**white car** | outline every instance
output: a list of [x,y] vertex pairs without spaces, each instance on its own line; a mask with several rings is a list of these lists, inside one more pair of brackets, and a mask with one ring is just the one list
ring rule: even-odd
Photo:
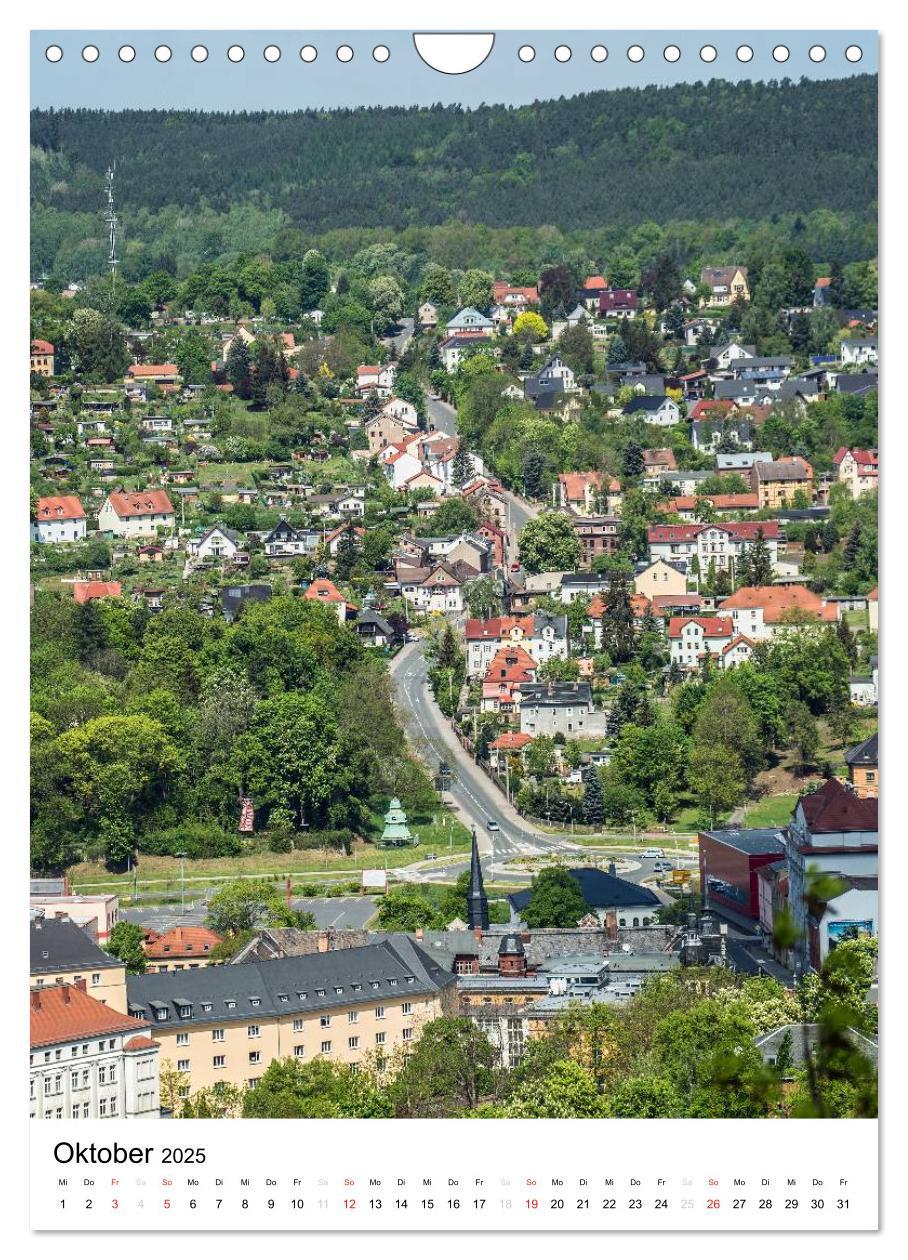
[[500,828],[499,824],[494,820],[487,820],[487,832],[499,832]]
[[648,859],[665,858],[664,850],[660,848],[648,848],[640,855],[644,859]]

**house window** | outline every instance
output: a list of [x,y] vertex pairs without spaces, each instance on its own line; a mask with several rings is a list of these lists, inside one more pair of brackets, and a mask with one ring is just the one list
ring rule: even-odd
[[359,1048],[359,1036],[348,1037],[348,1049],[355,1050]]
[[99,1100],[98,1109],[100,1117],[107,1117],[107,1100],[103,1098]]
[[329,1054],[331,1051],[332,1044],[331,1040],[321,1041],[321,1054]]
[[91,982],[93,986],[97,986],[101,984],[101,973],[93,973],[91,978]]
[[215,1042],[224,1042],[224,1029],[212,1029],[212,1040]]
[[179,1013],[180,1017],[185,1018],[191,1017],[192,1011],[191,1006],[185,1005],[179,1007]]
[[293,1024],[293,1032],[301,1032],[303,1029],[303,1019],[294,1019]]
[[322,1028],[326,1028],[330,1026],[331,1022],[331,1016],[324,1015],[320,1017],[320,1025]]
[[213,1057],[213,1067],[216,1069],[224,1068],[226,1064],[226,1055],[217,1055]]
[[385,1006],[379,1006],[375,1008],[375,1019],[381,1019],[385,1018]]
[[349,1011],[348,1014],[348,1023],[353,1024],[358,1022],[359,1013],[356,1011]]
[[185,1032],[177,1033],[176,1040],[176,1044],[179,1046],[184,1046],[189,1044],[189,1034]]
[[177,1070],[180,1072],[188,1072],[190,1069],[190,1059],[179,1059],[177,1062]]
[[384,1045],[386,1041],[386,1036],[387,1034],[383,1031],[382,1031],[375,1034],[375,1041],[377,1045]]
[[412,1014],[412,1002],[404,1002],[401,1009],[404,1016]]
[[254,1024],[247,1027],[247,1036],[251,1038],[256,1038],[260,1036],[260,1025]]
[[303,1057],[305,1052],[303,1045],[296,1045],[293,1052],[295,1057]]
[[403,1031],[403,1040],[408,1041],[412,1040],[413,1032],[413,1028],[404,1028]]
[[253,1051],[249,1053],[249,1064],[256,1064],[260,1063],[261,1055],[260,1051]]

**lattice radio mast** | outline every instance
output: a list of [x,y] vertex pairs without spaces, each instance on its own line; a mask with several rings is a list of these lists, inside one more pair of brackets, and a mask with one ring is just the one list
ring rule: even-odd
[[113,166],[109,166],[106,173],[107,208],[104,217],[108,226],[110,247],[109,252],[109,264],[113,283],[116,278],[118,262],[117,255],[117,242],[119,223],[115,208],[114,195],[114,183],[116,162]]

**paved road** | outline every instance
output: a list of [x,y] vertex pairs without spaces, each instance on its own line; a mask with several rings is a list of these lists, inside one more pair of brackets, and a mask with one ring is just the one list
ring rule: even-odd
[[293,909],[299,911],[307,911],[313,914],[319,928],[362,929],[375,914],[377,903],[370,897],[351,896],[331,898],[293,898],[291,904]]
[[428,416],[436,430],[449,436],[454,436],[456,432],[456,409],[445,401],[429,399],[427,404]]
[[402,356],[414,334],[414,318],[407,317],[399,321],[399,332],[392,337],[385,339],[391,347],[397,360]]

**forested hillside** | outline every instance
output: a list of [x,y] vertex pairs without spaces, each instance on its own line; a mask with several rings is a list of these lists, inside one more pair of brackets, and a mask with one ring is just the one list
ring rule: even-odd
[[[542,245],[539,232],[578,233],[591,254],[641,222],[675,224],[681,243],[697,223],[718,225],[792,218],[788,229],[822,236],[819,209],[834,219],[835,251],[852,258],[873,255],[876,184],[876,77],[862,76],[836,81],[712,83],[599,92],[524,106],[389,108],[249,114],[147,111],[33,111],[33,266],[42,271],[62,264],[88,275],[98,265],[104,169],[114,160],[131,264],[138,272],[163,262],[177,270],[277,242],[289,251],[340,229],[432,229],[481,224],[499,229],[532,228],[527,238],[498,242],[499,252],[530,266]],[[808,249],[824,252],[824,241],[807,239]],[[193,212],[193,234],[181,220],[187,210]],[[735,245],[735,227],[730,227],[724,247]]]

